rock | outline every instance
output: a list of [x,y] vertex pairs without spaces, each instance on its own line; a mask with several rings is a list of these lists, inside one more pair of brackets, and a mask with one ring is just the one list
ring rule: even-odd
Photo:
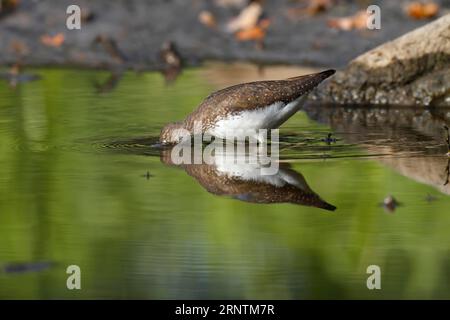
[[384,104],[412,106],[416,105],[425,106],[450,106],[450,13],[439,19],[371,50],[351,61],[345,69],[339,72],[325,85],[320,88],[313,94],[313,98],[322,102],[345,104],[373,104],[377,105]]

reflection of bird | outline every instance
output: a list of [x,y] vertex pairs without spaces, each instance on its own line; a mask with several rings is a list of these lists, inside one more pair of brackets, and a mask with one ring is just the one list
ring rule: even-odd
[[276,129],[300,109],[302,98],[325,79],[334,74],[335,70],[328,70],[322,72],[283,80],[269,81],[262,81],[240,84],[223,89],[213,93],[204,100],[195,111],[188,115],[184,121],[166,125],[161,131],[160,138],[161,143],[175,143],[179,141],[186,130],[192,133],[195,126],[201,123],[201,131],[217,137],[225,138],[229,132],[265,129]]
[[[271,175],[261,175],[261,165],[248,163],[237,163],[225,154],[214,156],[212,165],[203,162],[199,164],[183,164],[179,165],[191,176],[195,178],[207,191],[213,194],[221,196],[230,196],[241,201],[270,204],[271,203],[291,203],[300,205],[311,206],[331,211],[335,211],[336,207],[321,199],[308,185],[303,176],[299,173],[289,168],[288,164],[281,164],[276,173]],[[169,165],[173,165],[172,158],[171,149],[164,149],[161,154],[161,161]]]

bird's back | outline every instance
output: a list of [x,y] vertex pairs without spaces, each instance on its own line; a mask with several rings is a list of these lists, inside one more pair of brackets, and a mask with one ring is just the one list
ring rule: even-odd
[[195,121],[202,121],[204,129],[210,126],[219,118],[244,111],[249,111],[269,106],[276,102],[288,103],[304,95],[313,89],[325,79],[334,74],[335,70],[328,70],[323,72],[296,77],[283,80],[259,81],[240,84],[228,87],[215,92],[210,95],[199,105],[197,109],[188,116],[185,120],[186,127],[192,128]]

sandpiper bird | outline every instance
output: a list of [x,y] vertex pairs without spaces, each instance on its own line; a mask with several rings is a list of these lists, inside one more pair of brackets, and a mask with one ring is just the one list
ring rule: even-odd
[[185,135],[187,131],[192,134],[196,126],[200,125],[201,133],[206,133],[219,138],[226,138],[227,133],[239,131],[243,132],[253,130],[278,128],[282,124],[300,109],[302,101],[310,91],[324,80],[334,74],[336,70],[328,70],[321,72],[282,80],[262,81],[253,82],[236,85],[217,91],[208,96],[196,109],[181,122],[170,123],[161,130],[160,137],[160,142],[164,144],[178,143]]

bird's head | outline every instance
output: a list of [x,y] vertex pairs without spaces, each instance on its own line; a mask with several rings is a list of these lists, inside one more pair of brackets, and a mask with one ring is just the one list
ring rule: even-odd
[[189,136],[190,134],[188,130],[184,128],[184,127],[182,122],[173,122],[175,123],[170,123],[163,127],[160,134],[160,138],[159,139],[161,144],[165,145],[176,144],[182,141],[184,137]]

